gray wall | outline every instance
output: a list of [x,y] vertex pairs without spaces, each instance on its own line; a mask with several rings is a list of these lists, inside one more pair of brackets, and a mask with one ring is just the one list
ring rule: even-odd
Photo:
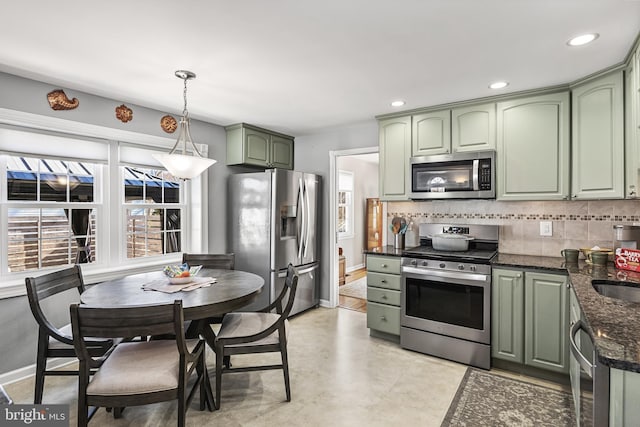
[[320,258],[321,262],[320,289],[320,298],[328,301],[330,288],[330,252],[333,248],[333,241],[334,233],[329,227],[329,200],[330,194],[329,183],[330,163],[329,152],[349,149],[374,147],[378,147],[378,132],[377,121],[373,118],[369,121],[360,123],[349,126],[334,128],[313,134],[296,137],[295,164],[295,169],[321,175],[323,180],[321,201],[322,205],[320,228]]

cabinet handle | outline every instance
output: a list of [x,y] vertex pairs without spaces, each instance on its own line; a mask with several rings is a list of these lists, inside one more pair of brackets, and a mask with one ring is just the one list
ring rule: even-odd
[[384,315],[380,317],[381,322],[382,321],[386,321],[386,317]]

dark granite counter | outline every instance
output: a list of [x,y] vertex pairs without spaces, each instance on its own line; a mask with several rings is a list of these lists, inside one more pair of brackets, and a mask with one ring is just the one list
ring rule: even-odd
[[402,255],[403,249],[395,249],[393,245],[388,245],[368,250],[363,250],[364,254],[369,255],[377,255],[394,256],[401,257]]
[[505,254],[499,254],[493,263],[493,267],[511,267],[527,269],[545,270],[557,273],[568,273],[573,288],[595,344],[599,360],[604,364],[619,369],[640,372],[640,304],[627,302],[620,300],[602,296],[592,287],[591,281],[595,279],[630,282],[640,285],[640,273],[616,269],[611,262],[607,267],[593,266],[582,261],[577,265],[565,265],[563,258],[530,256]]

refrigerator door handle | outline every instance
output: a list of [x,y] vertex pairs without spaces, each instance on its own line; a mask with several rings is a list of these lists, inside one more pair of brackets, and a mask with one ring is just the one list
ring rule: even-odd
[[307,218],[305,238],[304,247],[304,257],[307,258],[307,251],[309,240],[310,231],[311,223],[310,219],[311,217],[310,207],[309,192],[307,186],[306,179],[304,182],[304,190],[303,194],[304,194],[306,198],[305,205],[307,212]]
[[303,249],[304,235],[306,230],[305,227],[305,221],[304,190],[303,183],[302,179],[299,179],[298,193],[300,204],[300,217],[301,222],[300,233],[298,239],[298,258],[300,261],[303,253]]
[[[318,264],[302,269],[298,270],[298,274],[301,275],[305,274],[310,273],[318,268]],[[277,275],[278,278],[285,278],[287,274],[287,270],[280,272]]]

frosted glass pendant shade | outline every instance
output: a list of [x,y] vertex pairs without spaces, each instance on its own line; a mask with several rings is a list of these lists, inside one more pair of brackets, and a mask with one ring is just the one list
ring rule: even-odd
[[176,154],[153,154],[152,156],[162,164],[174,177],[182,179],[192,179],[198,176],[209,167],[216,163],[216,160],[207,158],[190,155]]

